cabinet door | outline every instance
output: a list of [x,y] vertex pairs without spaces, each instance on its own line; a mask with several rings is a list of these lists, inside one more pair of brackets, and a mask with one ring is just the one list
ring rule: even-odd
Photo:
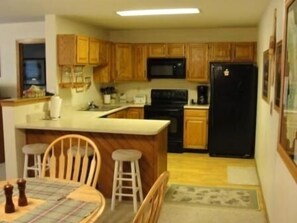
[[166,45],[163,43],[153,43],[148,45],[148,57],[165,57],[166,55],[166,50],[167,52]]
[[104,54],[105,60],[105,62],[93,68],[93,79],[95,83],[111,83],[113,82],[112,67],[113,69],[112,50],[112,43],[110,42],[105,42],[104,44],[105,56]]
[[89,38],[85,36],[77,36],[76,44],[77,49],[76,60],[77,64],[88,64],[89,60]]
[[186,109],[185,111],[184,126],[184,148],[193,149],[207,149],[207,145],[208,121],[207,122],[208,118],[207,110],[190,110]]
[[210,46],[210,61],[231,61],[232,57],[232,53],[231,48],[232,50],[232,44],[230,43],[211,43]]
[[90,64],[94,65],[99,64],[99,46],[100,48],[99,40],[98,40],[94,38],[90,38],[89,41],[89,64]]
[[185,55],[185,46],[184,44],[176,43],[170,43],[168,44],[167,45],[167,56],[172,57],[184,57]]
[[207,82],[208,80],[208,66],[209,68],[208,61],[208,44],[200,43],[202,44],[188,44],[186,49],[187,53],[187,80],[192,81]]
[[118,81],[122,81],[133,80],[133,49],[132,44],[115,44],[115,80]]
[[252,62],[254,61],[255,49],[255,43],[249,42],[251,43],[234,43],[233,46],[233,61],[242,61],[246,62],[248,61]]
[[144,117],[144,109],[142,108],[129,108],[127,109],[126,118],[131,119],[143,119]]
[[133,62],[134,68],[134,73],[133,80],[140,81],[146,81],[147,79],[147,48],[145,44],[135,44],[133,45],[134,59],[134,64]]

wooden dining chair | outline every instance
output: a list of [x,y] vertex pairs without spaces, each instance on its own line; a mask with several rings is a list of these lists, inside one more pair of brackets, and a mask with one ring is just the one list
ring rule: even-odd
[[[53,178],[70,180],[83,183],[89,186],[96,187],[99,175],[101,164],[101,158],[99,150],[94,142],[90,139],[84,136],[75,134],[70,134],[59,137],[49,144],[44,154],[41,177],[47,177]],[[46,160],[49,160],[48,168],[44,168]]]
[[133,220],[133,223],[156,223],[158,220],[163,202],[164,201],[165,193],[167,188],[167,184],[169,179],[169,173],[170,172],[166,171],[160,175],[151,188],[145,198],[137,212]]

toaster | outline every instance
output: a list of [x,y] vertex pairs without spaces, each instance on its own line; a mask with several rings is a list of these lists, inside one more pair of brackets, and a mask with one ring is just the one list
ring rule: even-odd
[[134,96],[134,103],[137,104],[146,104],[146,95],[138,95]]

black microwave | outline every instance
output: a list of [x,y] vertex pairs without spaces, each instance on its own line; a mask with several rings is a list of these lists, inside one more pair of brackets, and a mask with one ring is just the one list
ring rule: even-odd
[[148,58],[147,61],[147,75],[148,79],[159,78],[167,78],[180,79],[184,79],[186,75],[186,59],[184,58]]

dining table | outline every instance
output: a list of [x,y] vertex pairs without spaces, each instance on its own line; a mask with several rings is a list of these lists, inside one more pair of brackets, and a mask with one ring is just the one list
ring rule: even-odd
[[[68,223],[83,223],[96,222],[100,217],[105,207],[105,199],[101,192],[95,188],[81,183],[67,180],[56,179],[47,177],[41,178],[25,178],[25,191],[28,205],[24,206],[19,206],[18,200],[19,198],[19,190],[17,182],[20,179],[15,179],[0,181],[0,187],[2,188],[0,191],[0,223],[6,223],[10,222],[17,223],[55,223],[59,222]],[[13,188],[12,200],[15,208],[15,212],[9,213],[5,213],[6,196],[4,188],[11,184]]]

